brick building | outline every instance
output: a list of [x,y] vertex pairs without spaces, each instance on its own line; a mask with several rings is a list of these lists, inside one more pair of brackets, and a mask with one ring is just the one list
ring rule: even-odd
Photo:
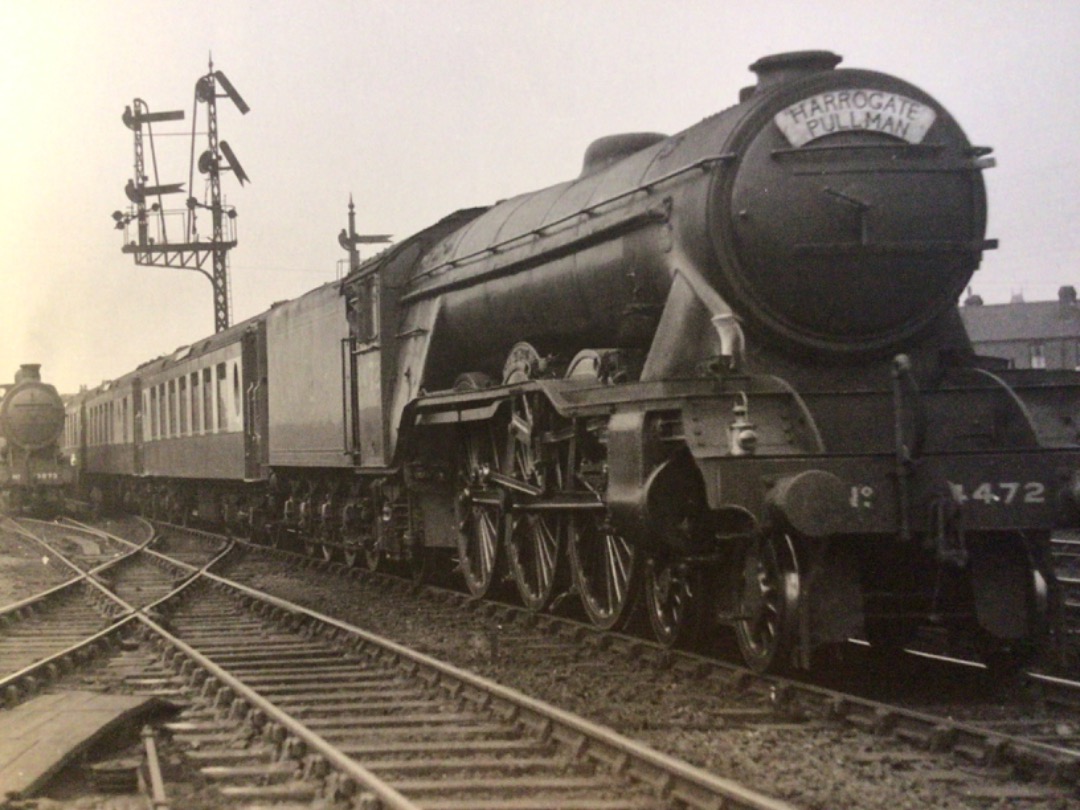
[[1005,358],[1016,368],[1080,369],[1080,306],[1077,301],[1077,291],[1072,285],[1060,288],[1057,301],[1025,302],[1021,300],[1005,304],[985,305],[978,296],[969,296],[959,310],[977,354]]

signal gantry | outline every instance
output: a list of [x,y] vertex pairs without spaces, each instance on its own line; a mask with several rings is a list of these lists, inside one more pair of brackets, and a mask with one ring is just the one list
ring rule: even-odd
[[[244,115],[251,109],[224,74],[210,60],[208,73],[196,81],[192,121],[189,179],[187,187],[192,188],[195,169],[208,178],[203,201],[190,194],[183,209],[166,210],[163,196],[184,192],[184,183],[162,183],[159,178],[153,124],[184,120],[184,111],[151,112],[145,100],[137,98],[124,111],[122,121],[134,134],[134,178],[127,181],[124,192],[131,204],[126,211],[116,211],[112,214],[116,229],[124,231],[123,253],[133,255],[136,265],[195,270],[207,277],[213,287],[215,332],[223,331],[230,326],[231,290],[228,274],[228,251],[237,245],[235,221],[236,208],[222,203],[221,172],[231,171],[242,186],[250,180],[229,144],[218,136],[217,98],[228,97]],[[206,104],[207,124],[207,148],[195,159],[196,126],[200,104]],[[200,234],[198,216],[200,210],[210,211],[211,232],[208,238]],[[153,181],[147,173],[146,156],[148,145]],[[169,232],[170,221],[173,225],[173,236]]]

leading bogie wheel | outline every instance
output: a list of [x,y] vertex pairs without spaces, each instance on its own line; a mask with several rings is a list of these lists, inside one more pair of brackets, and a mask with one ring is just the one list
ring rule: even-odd
[[643,579],[645,610],[654,636],[662,644],[668,647],[688,645],[693,641],[699,629],[698,611],[700,576],[686,560],[668,552],[658,552],[648,558],[645,564]]
[[734,602],[736,606],[735,630],[739,648],[745,662],[750,668],[760,672],[776,672],[789,667],[797,637],[800,583],[795,548],[791,537],[787,535],[757,537],[748,543],[743,555],[741,569],[738,574]]
[[659,642],[667,646],[690,643],[700,627],[702,573],[700,559],[693,558],[694,551],[702,549],[709,530],[708,509],[700,475],[688,461],[676,459],[658,469],[650,489],[648,510],[651,516],[652,534],[649,556],[644,565],[643,580],[645,610],[653,634]]

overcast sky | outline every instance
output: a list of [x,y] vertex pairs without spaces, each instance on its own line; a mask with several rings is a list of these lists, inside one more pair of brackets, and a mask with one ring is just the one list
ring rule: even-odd
[[156,140],[162,182],[187,182],[192,93],[210,55],[252,107],[243,117],[226,101],[219,102],[219,133],[235,150],[253,182],[243,188],[225,175],[225,200],[237,208],[239,246],[231,253],[234,322],[334,278],[350,193],[356,200],[359,231],[405,237],[458,208],[484,204],[575,177],[586,145],[598,136],[625,131],[676,132],[736,102],[739,88],[754,81],[746,67],[762,55],[797,49],[829,49],[845,57],[843,65],[891,72],[925,89],[951,110],[975,144],[992,146],[999,165],[988,172],[990,236],[1001,239],[1001,249],[987,254],[972,286],[989,301],[1052,299],[1061,284],[1080,284],[1080,102],[1080,2],[1060,0],[734,2],[659,0],[365,0],[356,2],[0,0],[0,352],[0,380],[7,380],[20,362],[44,363],[44,374],[66,392],[113,377],[214,331],[210,284],[198,273],[134,266],[109,215],[127,205],[123,185],[133,174],[132,134],[120,121],[125,106],[140,97],[155,111],[184,109],[188,120],[156,130],[185,134]]

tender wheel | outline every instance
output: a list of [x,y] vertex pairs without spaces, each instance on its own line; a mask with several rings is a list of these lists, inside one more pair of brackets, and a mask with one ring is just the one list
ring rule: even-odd
[[794,548],[790,536],[763,537],[749,543],[744,553],[741,571],[738,576],[735,596],[736,614],[735,629],[739,647],[744,660],[750,668],[760,672],[781,670],[789,666],[796,637],[799,593],[800,586]]
[[[566,532],[568,521],[565,515],[553,512],[525,512],[514,516],[507,551],[507,561],[522,602],[529,611],[539,611],[548,607],[565,578],[562,574]],[[510,427],[511,433],[513,477],[542,489],[546,494],[562,490],[562,462],[555,447],[545,450],[541,444],[542,437],[547,431],[548,414],[543,411],[543,404],[528,394],[515,399]]]
[[693,640],[698,628],[696,604],[699,587],[698,580],[689,563],[665,552],[646,560],[644,571],[644,594],[646,611],[653,634],[660,643],[670,647],[680,644],[684,645]]
[[355,491],[341,508],[339,515],[339,525],[335,532],[342,542],[341,551],[344,562],[350,568],[360,566],[363,562],[363,531],[369,522],[362,505],[359,501]]
[[487,485],[487,475],[498,469],[496,448],[490,426],[481,424],[467,427],[463,438],[458,480],[457,514],[459,566],[470,593],[477,598],[486,597],[498,580],[501,564],[501,540],[505,514],[502,491]]
[[598,512],[576,516],[571,522],[569,549],[573,579],[588,617],[593,624],[602,629],[619,629],[627,623],[635,606],[640,588],[640,561],[638,551],[631,542],[614,530],[607,519],[606,513]]

